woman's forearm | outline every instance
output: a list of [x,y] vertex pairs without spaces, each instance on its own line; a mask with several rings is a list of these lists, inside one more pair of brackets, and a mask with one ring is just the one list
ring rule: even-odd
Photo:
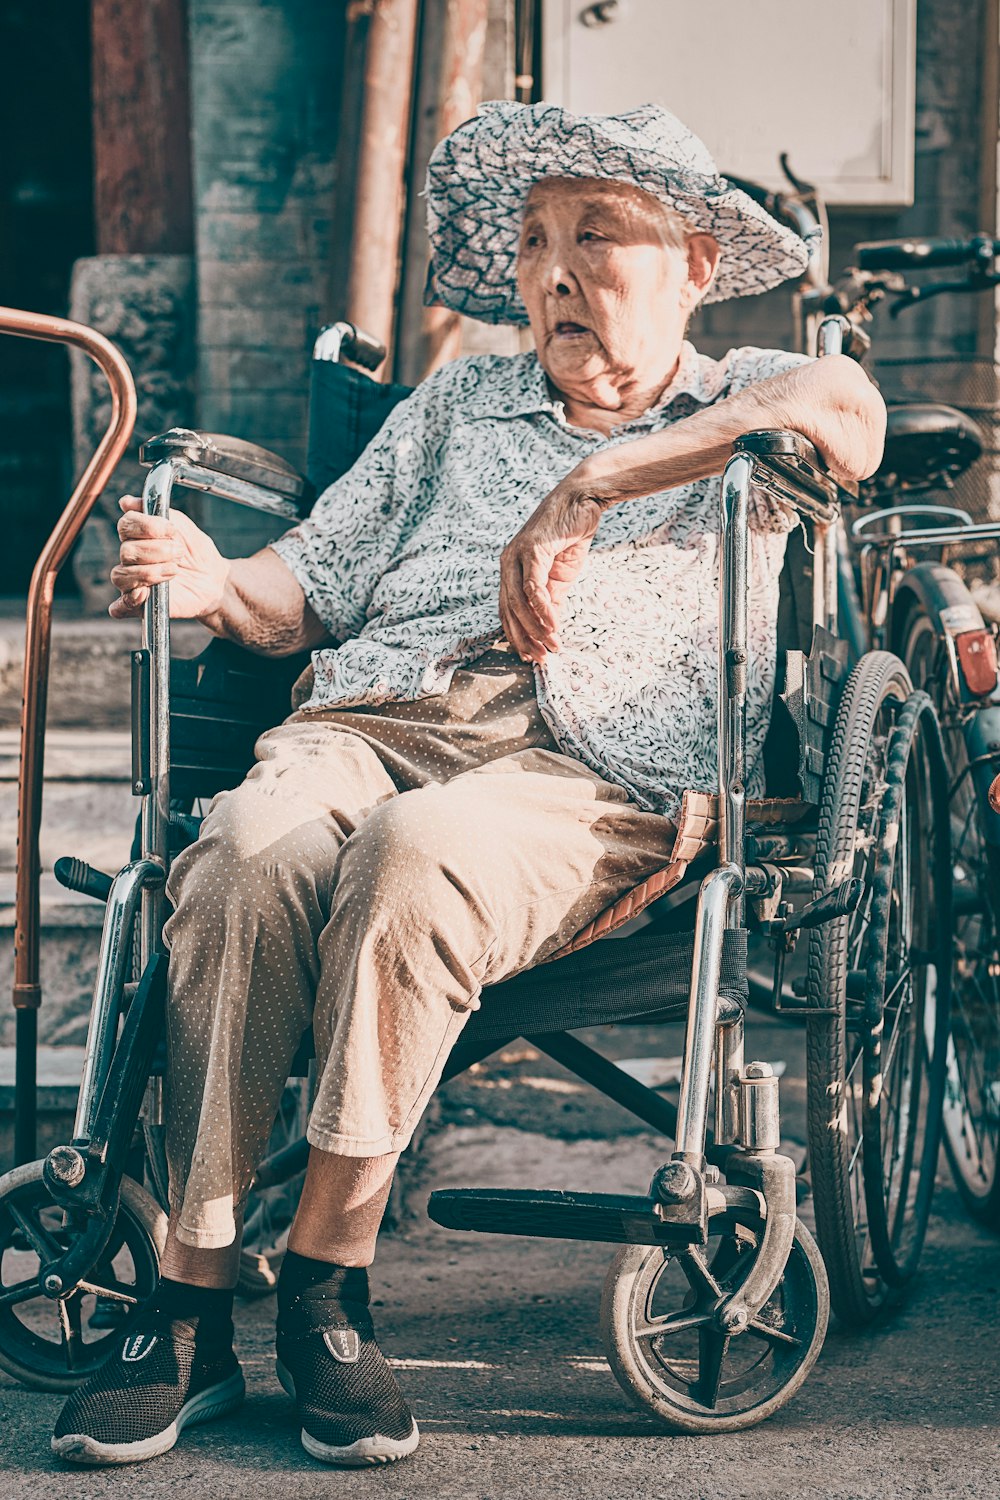
[[249,557],[230,560],[220,605],[201,619],[212,633],[262,655],[283,656],[312,648],[330,636],[311,608],[301,587],[288,567],[273,549],[267,548]]
[[885,407],[880,395],[861,369],[843,356],[830,356],[762,382],[651,435],[598,452],[578,467],[577,476],[588,497],[606,507],[720,474],[731,454],[734,441],[745,432],[766,428],[797,430],[814,443],[835,478],[858,481],[874,472],[881,460],[885,428]]

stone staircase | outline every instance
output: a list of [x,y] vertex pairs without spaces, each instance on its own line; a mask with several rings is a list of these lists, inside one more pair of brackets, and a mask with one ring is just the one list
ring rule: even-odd
[[[39,1017],[39,1078],[43,1136],[47,1116],[73,1107],[92,995],[104,912],[103,904],[62,888],[52,872],[56,858],[72,854],[107,872],[114,873],[128,860],[140,801],[131,795],[130,678],[128,652],[140,642],[138,622],[84,619],[67,612],[54,619],[48,709],[41,845],[41,965],[42,1005]],[[12,612],[0,616],[0,1156],[12,1099],[14,1016],[12,1005],[15,865],[24,621]],[[196,655],[210,638],[201,625],[174,624],[172,645],[176,655]]]

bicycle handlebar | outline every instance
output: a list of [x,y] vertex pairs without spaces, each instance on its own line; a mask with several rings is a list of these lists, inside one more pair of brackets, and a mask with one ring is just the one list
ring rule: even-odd
[[855,267],[865,271],[893,271],[962,266],[971,263],[991,261],[1000,254],[1000,241],[982,234],[964,240],[926,238],[914,238],[861,243],[854,247],[853,256]]

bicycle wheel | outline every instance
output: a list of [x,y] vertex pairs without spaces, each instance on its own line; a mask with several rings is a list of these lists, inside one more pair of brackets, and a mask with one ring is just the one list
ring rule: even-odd
[[811,1013],[807,1018],[808,1135],[818,1239],[829,1274],[833,1308],[842,1322],[859,1326],[874,1317],[890,1295],[899,1293],[916,1269],[929,1216],[938,1147],[946,1046],[950,883],[946,773],[936,718],[928,695],[913,692],[903,663],[889,653],[871,652],[857,664],[845,688],[834,729],[820,807],[815,868],[817,893],[852,877],[862,881],[863,897],[854,912],[810,933],[806,989]]
[[947,642],[927,614],[915,609],[903,629],[903,656],[914,680],[932,696],[939,714],[949,772],[953,886],[953,932],[950,1019],[943,1114],[944,1143],[954,1179],[968,1210],[979,1220],[995,1228],[1000,1227],[1000,937],[1000,851],[985,839],[984,818],[990,817],[970,759],[967,731],[979,707],[961,703],[954,689]]

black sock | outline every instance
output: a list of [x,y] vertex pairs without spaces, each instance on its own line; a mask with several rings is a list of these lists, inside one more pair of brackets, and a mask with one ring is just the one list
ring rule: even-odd
[[369,1300],[368,1276],[365,1268],[345,1267],[303,1256],[288,1249],[285,1254],[278,1280],[277,1293],[279,1312],[288,1312],[297,1304],[315,1304],[324,1302],[353,1303],[367,1307]]
[[232,1338],[232,1318],[234,1298],[234,1288],[207,1288],[162,1277],[152,1300],[156,1310],[175,1320],[191,1323],[197,1331],[219,1338]]

